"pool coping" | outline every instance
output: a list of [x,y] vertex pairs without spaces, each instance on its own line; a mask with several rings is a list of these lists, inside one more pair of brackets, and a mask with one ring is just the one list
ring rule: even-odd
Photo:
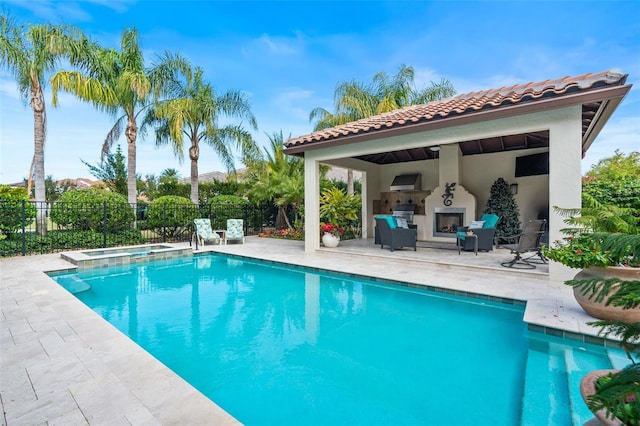
[[[135,253],[122,252],[123,247],[82,250],[78,251],[69,251],[60,253],[60,257],[77,266],[78,270],[83,270],[103,267],[116,266],[141,263],[152,260],[163,260],[192,255],[191,248],[180,247],[172,244],[162,243],[164,244],[150,244],[127,246],[127,249],[133,251],[139,249],[148,249],[150,253],[146,256],[140,256]],[[87,253],[105,252],[106,251],[113,251],[113,253],[109,253],[93,256]],[[161,246],[163,248],[152,248]]]
[[[0,259],[0,289],[2,313],[0,400],[4,415],[2,424],[24,423],[109,424],[120,421],[132,424],[239,424],[236,420],[53,281],[46,273],[74,268],[58,254]],[[572,298],[571,288],[541,277],[527,277],[461,268],[439,264],[427,264],[417,267],[411,261],[357,258],[348,254],[319,250],[315,253],[305,253],[300,242],[247,237],[245,244],[232,244],[225,246],[207,246],[194,253],[216,252],[251,259],[335,272],[345,272],[349,275],[405,283],[411,287],[429,288],[429,282],[439,282],[433,289],[444,293],[464,295],[481,293],[487,299],[526,301],[524,320],[533,331],[542,331],[553,336],[591,340],[598,330],[584,324],[593,318],[586,315]]]

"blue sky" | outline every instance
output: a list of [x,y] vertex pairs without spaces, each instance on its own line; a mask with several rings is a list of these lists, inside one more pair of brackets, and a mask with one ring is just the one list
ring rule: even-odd
[[[317,106],[332,109],[334,90],[338,82],[349,80],[368,82],[379,70],[393,75],[402,64],[414,66],[418,88],[447,77],[459,93],[618,68],[629,75],[628,82],[635,85],[584,158],[583,172],[600,159],[611,156],[616,149],[626,153],[640,148],[640,1],[535,2],[519,1],[322,1],[145,1],[111,0],[60,1],[46,0],[4,0],[1,7],[21,23],[63,23],[77,26],[105,47],[118,48],[122,29],[135,26],[139,31],[141,45],[149,64],[165,50],[176,51],[204,70],[206,78],[219,93],[233,88],[245,92],[258,122],[257,141],[264,145],[267,134],[282,131],[295,137],[312,131],[308,113]],[[91,177],[81,159],[93,164],[98,163],[102,142],[115,119],[64,94],[59,108],[52,108],[47,90],[48,125],[45,158],[45,173],[56,178]],[[33,116],[29,106],[22,103],[12,78],[0,70],[0,183],[12,183],[26,178],[33,153]],[[177,168],[183,177],[189,177],[188,152],[181,165],[168,147],[156,148],[151,134],[138,139],[137,173],[158,175],[165,168]],[[213,150],[201,147],[199,173],[223,169]],[[120,143],[126,153],[124,134]]]

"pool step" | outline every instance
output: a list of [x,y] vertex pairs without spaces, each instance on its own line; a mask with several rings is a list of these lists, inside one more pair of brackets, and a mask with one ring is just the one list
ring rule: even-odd
[[572,424],[570,411],[564,402],[568,400],[567,378],[563,353],[561,348],[550,342],[533,339],[530,340],[527,361],[522,405],[521,420],[521,426],[539,426],[546,425],[563,426]]
[[608,350],[608,355],[611,366],[613,366],[609,368],[619,369],[623,369],[631,363],[630,359],[627,357],[625,352],[621,349]]
[[571,405],[572,424],[575,426],[581,426],[594,417],[583,400],[580,391],[580,382],[586,373],[594,370],[607,369],[611,368],[611,362],[607,353],[592,353],[578,348],[572,349],[564,349],[565,368],[567,373],[567,380],[569,392],[569,398]]

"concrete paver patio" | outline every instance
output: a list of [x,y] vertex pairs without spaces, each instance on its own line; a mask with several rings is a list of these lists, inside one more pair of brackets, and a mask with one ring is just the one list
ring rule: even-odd
[[[59,254],[0,259],[0,288],[1,306],[0,403],[3,410],[2,425],[61,424],[235,424],[237,421],[50,279],[44,272],[71,269],[73,265],[61,259]],[[492,253],[458,253],[454,250],[421,248],[417,250],[382,250],[370,240],[343,241],[337,249],[322,249],[305,254],[302,242],[248,237],[245,244],[216,245],[200,247],[197,253],[212,251],[273,261],[435,287],[448,292],[472,293],[489,297],[513,299],[526,302],[525,320],[534,328],[556,334],[598,341],[595,329],[584,324],[592,319],[574,301],[571,288],[549,279],[544,265],[532,272],[521,272],[499,267],[499,263],[510,258],[508,252],[496,250]]]

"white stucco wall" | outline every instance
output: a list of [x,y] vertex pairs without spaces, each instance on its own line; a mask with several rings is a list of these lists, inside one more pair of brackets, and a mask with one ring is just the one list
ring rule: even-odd
[[518,193],[514,196],[520,212],[520,219],[522,223],[536,219],[540,210],[547,210],[549,175],[542,175],[521,177],[515,178],[515,163],[516,157],[549,151],[545,149],[508,151],[498,153],[466,156],[462,158],[461,167],[461,181],[467,190],[475,195],[477,199],[476,217],[480,217],[490,196],[490,189],[495,180],[501,177],[509,184],[518,183]]

